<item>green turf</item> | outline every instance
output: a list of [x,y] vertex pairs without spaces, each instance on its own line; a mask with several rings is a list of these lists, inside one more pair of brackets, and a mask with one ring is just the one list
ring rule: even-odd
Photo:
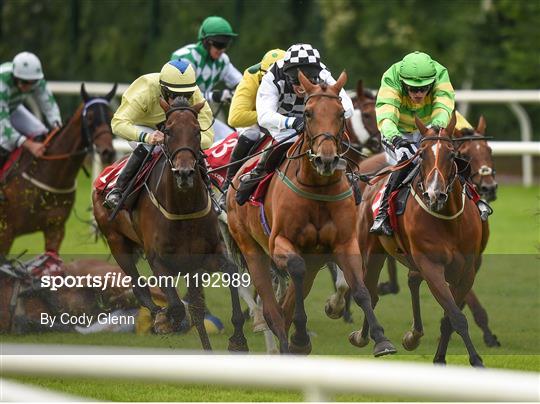
[[[490,220],[491,236],[481,270],[475,282],[474,288],[490,316],[490,326],[503,345],[499,348],[488,348],[483,344],[481,331],[474,325],[472,317],[466,309],[472,339],[487,366],[535,371],[540,371],[539,349],[540,333],[540,278],[538,254],[540,244],[539,219],[539,187],[526,189],[518,186],[501,186],[498,192],[498,200],[493,203],[494,213]],[[141,401],[297,401],[303,397],[295,392],[278,392],[255,389],[240,389],[209,386],[177,386],[169,384],[154,384],[60,379],[24,377],[24,381],[68,392],[73,394],[107,400]],[[391,358],[381,360],[409,360],[430,362],[436,348],[441,310],[424,284],[421,290],[422,310],[425,332],[421,345],[414,354],[405,353],[400,343],[401,337],[411,324],[410,302],[406,285],[406,272],[402,267],[398,274],[402,292],[397,295],[381,297],[376,313],[388,336],[400,352]],[[354,325],[347,324],[340,320],[329,320],[324,313],[324,304],[332,288],[329,274],[323,272],[318,275],[313,291],[307,299],[308,328],[312,333],[313,354],[346,356],[351,359],[361,355],[371,355],[372,344],[362,350],[348,344],[347,337],[350,332],[360,327],[361,316],[359,308],[353,307]],[[195,332],[177,336],[140,336],[128,334],[96,334],[92,335],[50,334],[0,337],[2,341],[26,343],[54,343],[200,349],[200,344]],[[92,243],[88,225],[71,215],[61,252],[63,256],[95,254],[106,258],[108,251],[102,242]],[[208,289],[206,293],[209,307],[225,324],[225,334],[210,336],[215,350],[225,350],[231,329],[228,319],[230,315],[228,292],[223,289]],[[42,253],[42,235],[30,235],[18,239],[11,252],[18,253],[25,249],[31,254]],[[80,177],[80,188],[77,196],[76,213],[84,219],[90,219],[88,180]],[[461,340],[454,335],[450,344],[448,363],[467,364],[466,352]],[[251,323],[247,323],[245,328],[251,352],[264,352],[263,336],[250,332]],[[397,397],[338,396],[338,400],[351,401],[397,400]]]

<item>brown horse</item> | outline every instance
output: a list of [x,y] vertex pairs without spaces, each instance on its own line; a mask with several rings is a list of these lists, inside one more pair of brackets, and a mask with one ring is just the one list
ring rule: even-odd
[[74,203],[76,188],[76,178],[87,154],[95,148],[103,163],[108,164],[114,160],[115,153],[112,142],[113,138],[110,123],[112,116],[109,103],[116,91],[116,86],[104,97],[89,97],[83,83],[80,88],[83,102],[77,109],[75,113],[61,129],[49,133],[45,140],[46,152],[43,157],[37,159],[24,149],[19,160],[11,169],[4,181],[5,202],[0,202],[0,256],[8,253],[15,238],[20,235],[42,230],[45,237],[45,250],[57,253],[64,237],[65,225]]
[[[361,306],[369,321],[371,334],[376,343],[374,350],[376,356],[395,352],[395,348],[387,339],[373,312],[370,297],[363,281],[363,266],[357,241],[357,229],[350,225],[358,216],[351,188],[343,170],[337,169],[341,161],[341,147],[345,124],[344,111],[338,94],[346,82],[347,77],[344,71],[333,86],[314,85],[299,72],[299,79],[306,92],[304,117],[306,123],[304,132],[288,152],[288,160],[282,164],[270,183],[262,209],[249,203],[239,206],[235,200],[236,192],[231,190],[228,194],[228,218],[229,230],[245,260],[256,289],[263,302],[263,314],[268,325],[279,340],[280,352],[310,353],[312,344],[306,330],[307,318],[304,306],[304,298],[309,293],[318,269],[326,262],[335,261],[342,269],[357,304]],[[274,262],[278,269],[289,274],[292,281],[281,308],[276,300],[272,286],[270,270],[270,259]],[[266,234],[259,216],[265,215],[271,228],[270,235]],[[289,344],[288,333],[291,323],[296,325]],[[234,180],[235,190],[239,182],[238,173]]]
[[[204,349],[212,349],[203,323],[204,307],[200,269],[213,272],[220,270],[233,279],[239,274],[236,266],[226,258],[224,246],[220,238],[216,214],[203,177],[205,164],[200,144],[200,129],[197,117],[205,102],[190,106],[186,98],[178,98],[171,107],[162,99],[161,105],[166,113],[165,140],[161,154],[131,212],[121,211],[112,221],[108,220],[109,212],[102,206],[104,195],[94,191],[93,200],[95,218],[108,243],[114,258],[125,273],[131,277],[135,294],[142,305],[149,309],[154,318],[154,332],[167,333],[178,329],[186,316],[185,310],[174,284],[163,282],[160,286],[167,298],[168,306],[165,310],[155,304],[146,285],[142,286],[136,265],[138,249],[143,251],[154,274],[161,281],[174,276],[189,275],[188,290],[189,308]],[[232,298],[234,334],[230,339],[229,350],[247,350],[247,343],[243,333],[243,319],[237,289],[231,281],[228,285]]]
[[[460,308],[473,283],[481,252],[485,245],[483,226],[475,203],[466,197],[465,191],[457,177],[457,166],[454,159],[457,154],[453,139],[447,134],[454,132],[455,114],[448,126],[437,133],[432,129],[427,129],[421,121],[416,118],[416,124],[423,136],[419,153],[419,174],[411,184],[411,196],[403,215],[398,218],[397,228],[393,237],[375,236],[368,231],[373,220],[372,203],[381,186],[370,186],[365,189],[365,200],[360,206],[359,241],[366,264],[366,282],[375,305],[377,301],[377,281],[387,253],[393,256],[412,271],[418,271],[422,277],[414,276],[409,279],[417,279],[414,285],[409,284],[413,301],[413,329],[404,336],[404,345],[414,346],[423,333],[420,314],[418,289],[421,280],[425,279],[433,295],[446,312],[441,324],[441,337],[434,362],[445,363],[446,349],[453,329],[462,337],[469,354],[469,361],[474,366],[484,366],[469,336],[467,321]],[[352,335],[352,340],[361,346],[366,344],[368,321],[364,320],[363,329]]]

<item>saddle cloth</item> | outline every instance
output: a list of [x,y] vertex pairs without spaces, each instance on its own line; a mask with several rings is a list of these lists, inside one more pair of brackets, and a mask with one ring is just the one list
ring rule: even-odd
[[[216,143],[206,150],[204,152],[206,156],[206,164],[209,169],[215,169],[223,166],[229,163],[233,151],[237,143],[238,137],[238,132],[233,132],[224,139]],[[224,167],[209,174],[210,177],[221,187],[226,178],[227,168]]]
[[19,158],[22,152],[22,147],[20,147],[11,152],[8,159],[3,166],[4,167],[0,167],[0,180],[4,178],[5,174],[7,174],[9,170],[15,163]]

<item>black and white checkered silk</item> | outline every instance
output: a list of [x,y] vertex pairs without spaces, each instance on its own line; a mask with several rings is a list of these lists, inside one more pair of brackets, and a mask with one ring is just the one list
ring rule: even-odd
[[283,60],[286,67],[291,66],[311,64],[320,65],[320,55],[317,49],[313,48],[310,44],[294,44],[287,50]]

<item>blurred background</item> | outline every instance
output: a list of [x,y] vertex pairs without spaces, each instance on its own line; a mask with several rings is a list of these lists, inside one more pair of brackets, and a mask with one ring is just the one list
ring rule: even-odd
[[[377,1],[371,0],[196,0],[96,0],[0,0],[0,62],[11,60],[18,52],[25,50],[36,53],[42,60],[47,81],[78,80],[129,83],[142,74],[158,71],[176,49],[196,41],[199,25],[208,15],[219,15],[228,19],[239,36],[228,51],[234,65],[241,71],[257,62],[268,49],[279,47],[284,49],[296,42],[310,42],[320,50],[324,62],[336,77],[343,68],[349,73],[348,88],[354,88],[357,80],[362,79],[367,88],[377,89],[384,71],[410,51],[422,50],[447,67],[455,89],[540,89],[540,2],[521,0],[458,0],[450,1],[394,0]],[[474,126],[481,113],[487,118],[488,134],[499,140],[520,140],[519,126],[516,117],[505,104],[471,104],[466,116]],[[523,104],[532,122],[534,140],[540,140],[540,104]],[[80,101],[77,96],[62,96],[58,98],[64,118],[68,116]],[[507,157],[497,162],[499,171],[520,167],[520,157]]]

